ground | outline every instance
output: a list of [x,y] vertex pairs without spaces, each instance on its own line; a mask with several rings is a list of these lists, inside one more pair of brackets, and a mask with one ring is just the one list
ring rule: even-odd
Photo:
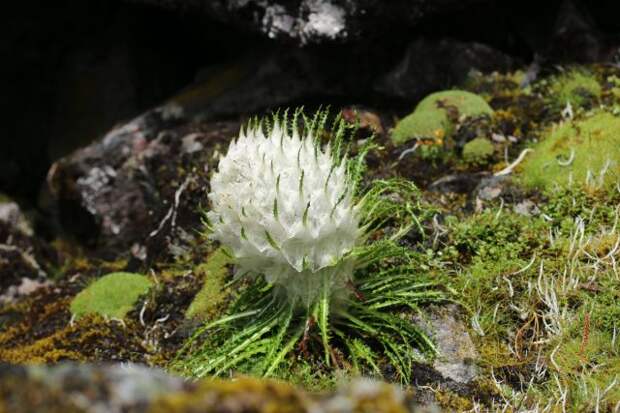
[[[434,403],[446,409],[530,409],[547,405],[559,411],[565,405],[576,411],[611,411],[620,404],[620,344],[617,339],[620,281],[616,260],[620,257],[620,205],[618,132],[620,120],[619,70],[609,66],[575,67],[540,77],[530,84],[523,84],[523,72],[471,76],[461,87],[477,106],[473,112],[457,104],[435,99],[421,112],[420,105],[413,113],[441,111],[439,135],[395,137],[403,124],[394,121],[395,113],[379,108],[346,108],[347,117],[359,112],[362,128],[351,145],[354,153],[372,131],[378,145],[369,154],[364,183],[397,176],[412,181],[421,189],[419,214],[422,231],[412,231],[399,242],[408,249],[418,271],[411,276],[441,284],[449,294],[445,302],[421,307],[421,325],[432,325],[432,319],[459,321],[473,345],[462,358],[475,374],[444,376],[431,359],[412,365],[413,384],[404,388],[408,398],[418,404]],[[179,224],[190,236],[164,251],[156,250],[167,238],[149,245],[149,259],[139,260],[125,253],[96,255],[72,238],[59,238],[51,243],[55,259],[42,258],[50,283],[0,305],[0,361],[14,363],[56,363],[63,360],[90,361],[133,361],[173,371],[180,350],[201,324],[217,319],[243,290],[243,285],[231,285],[232,270],[227,255],[203,235],[199,215],[207,200],[193,203],[192,215],[179,213]],[[119,270],[141,273],[149,282],[127,312],[71,317],[82,292]],[[275,377],[313,392],[330,391],[359,373],[344,356],[339,369],[327,368],[320,358],[295,347]],[[190,150],[176,163],[159,160],[154,170],[180,187],[190,172],[199,174],[192,182],[208,182],[209,168],[197,169],[198,162]],[[166,396],[160,406],[184,411],[204,394],[216,392],[220,400],[232,397],[233,384],[202,384],[189,392]],[[243,381],[234,386],[246,386],[270,399],[269,403],[302,403],[293,389],[259,382]],[[388,359],[381,359],[378,380],[399,381]],[[226,136],[218,136],[208,148],[210,154],[225,151]],[[185,207],[200,199],[200,190],[189,185]],[[447,305],[454,305],[458,316],[441,315]],[[184,125],[188,132],[206,130],[204,125]],[[558,96],[572,104],[568,111],[565,103],[550,101]],[[10,269],[0,254],[0,272]],[[413,317],[412,313],[398,308],[399,317]],[[167,187],[167,194],[173,199],[176,189]],[[208,156],[210,169],[216,163]]]

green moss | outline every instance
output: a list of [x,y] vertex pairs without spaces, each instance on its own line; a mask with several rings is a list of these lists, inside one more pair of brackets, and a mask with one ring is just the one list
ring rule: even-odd
[[339,374],[334,374],[323,369],[317,369],[316,365],[302,359],[294,363],[288,363],[283,368],[279,369],[276,376],[279,380],[283,380],[287,382],[311,392],[316,392],[333,391],[342,379],[350,379],[350,374],[343,370],[338,371]]
[[550,189],[556,187],[566,187],[572,182],[578,185],[599,186],[608,187],[616,183],[620,174],[620,118],[609,113],[599,112],[582,120],[562,124],[549,131],[548,136],[539,143],[533,147],[534,152],[529,154],[521,166],[521,180],[528,187],[535,187],[543,189]]
[[[615,379],[620,379],[620,352],[617,345],[620,311],[616,262],[620,235],[617,229],[619,194],[601,189],[589,191],[574,187],[549,192],[540,204],[541,214],[527,217],[516,214],[510,207],[494,208],[463,217],[448,217],[444,224],[448,232],[444,247],[438,252],[448,264],[440,274],[459,292],[459,296],[471,312],[472,335],[477,345],[483,378],[494,374],[493,386],[501,397],[523,407],[558,402],[558,385],[567,394],[565,403],[579,411],[609,410],[620,401],[620,393],[613,384]],[[533,375],[531,368],[534,364],[547,370],[547,376],[539,376],[536,383],[526,390],[514,391],[515,387],[496,384],[518,381],[526,388]],[[592,394],[602,394],[609,389],[598,401]]]
[[231,263],[231,257],[220,247],[208,257],[207,262],[198,266],[195,270],[196,274],[201,276],[204,280],[203,287],[196,295],[186,312],[186,317],[203,320],[208,319],[217,308],[224,300],[226,293],[224,285],[225,279],[228,274],[227,266]]
[[489,158],[493,155],[494,151],[494,147],[492,143],[487,139],[483,137],[478,137],[469,142],[464,145],[462,154],[464,161],[470,164],[483,164],[487,162]]
[[396,126],[392,134],[392,139],[395,144],[401,144],[414,138],[431,139],[441,141],[446,137],[451,135],[459,118],[486,115],[492,115],[493,111],[483,98],[470,92],[454,90],[433,93],[422,100],[417,106],[414,112],[401,120]]
[[550,96],[553,106],[557,109],[565,108],[568,101],[574,109],[588,106],[601,97],[602,89],[600,84],[592,74],[582,71],[574,70],[559,76],[553,79],[550,85]]
[[148,278],[143,275],[131,273],[118,272],[109,274],[97,280],[79,293],[72,301],[70,307],[71,313],[78,318],[87,314],[98,314],[105,317],[122,319],[135,305],[139,297],[145,294],[151,288],[152,283]]

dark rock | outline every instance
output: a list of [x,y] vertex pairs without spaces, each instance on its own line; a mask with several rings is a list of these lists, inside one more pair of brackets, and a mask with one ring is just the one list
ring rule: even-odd
[[[24,198],[34,205],[49,166],[55,159],[95,140],[121,120],[130,119],[162,101],[192,81],[196,70],[207,62],[231,53],[235,36],[215,23],[207,25],[192,20],[190,16],[176,16],[161,10],[115,0],[60,0],[52,6],[44,0],[24,0],[5,11],[0,18],[4,30],[0,40],[0,57],[3,63],[0,73],[4,86],[4,97],[0,103],[4,138],[0,150],[0,191]],[[209,42],[213,33],[227,37],[228,44],[220,46],[218,42]],[[187,39],[207,45],[208,53],[195,52],[195,45]]]
[[557,17],[550,40],[548,47],[545,53],[546,58],[554,62],[573,63],[591,63],[600,61],[603,56],[605,47],[602,35],[596,27],[596,23],[590,15],[586,6],[581,5],[571,0],[564,0],[558,12]]
[[339,41],[350,41],[387,31],[397,25],[413,26],[423,18],[444,12],[463,9],[472,4],[480,3],[480,0],[446,0],[430,2],[421,0],[410,1],[346,0],[296,0],[292,1],[274,0],[217,0],[213,1],[191,0],[134,0],[174,10],[195,13],[203,13],[226,23],[230,23],[252,31],[261,33],[267,37],[290,40],[302,45],[317,43]]
[[142,260],[166,248],[173,253],[182,251],[180,244],[194,237],[195,231],[201,228],[199,206],[205,202],[208,189],[207,169],[216,162],[212,156],[216,147],[225,143],[238,132],[238,123],[197,124],[184,121],[182,109],[172,104],[148,112],[123,126],[112,130],[103,139],[60,160],[52,166],[48,178],[50,192],[56,200],[59,217],[63,227],[103,253],[131,252],[136,259]]
[[464,172],[466,173],[461,173],[446,175],[434,181],[430,184],[428,189],[432,191],[436,191],[444,193],[448,192],[468,194],[474,190],[480,181],[487,173],[483,172],[473,173]]
[[511,70],[515,63],[513,58],[484,44],[447,39],[438,40],[421,38],[414,41],[410,44],[399,64],[376,83],[375,89],[386,95],[408,99],[414,99],[440,89],[447,88],[463,82],[472,70],[486,72]]

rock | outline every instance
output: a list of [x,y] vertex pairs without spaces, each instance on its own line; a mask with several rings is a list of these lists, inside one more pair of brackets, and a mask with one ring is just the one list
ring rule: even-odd
[[102,139],[60,160],[52,166],[48,178],[49,189],[55,199],[60,221],[65,228],[102,253],[111,253],[131,250],[135,259],[142,260],[163,250],[172,251],[176,242],[182,243],[193,237],[194,231],[201,228],[199,206],[205,201],[208,188],[206,173],[216,160],[212,155],[233,136],[237,135],[239,124],[235,122],[204,124],[185,121],[180,107],[169,105],[152,110],[128,123],[111,131]]
[[483,178],[478,185],[475,190],[475,198],[484,201],[491,201],[497,199],[502,195],[505,190],[507,182],[509,178],[505,176],[492,176]]
[[531,200],[526,199],[515,205],[513,208],[515,212],[521,215],[528,216],[535,216],[540,214],[540,210],[536,204]]
[[563,0],[559,8],[551,37],[545,53],[548,59],[557,62],[571,62],[588,63],[600,61],[603,56],[605,46],[601,34],[588,10],[587,6],[580,4],[572,0]]
[[[202,42],[191,32],[197,25],[163,11],[116,1],[91,1],[67,0],[50,9],[42,0],[25,0],[2,15],[3,35],[0,39],[0,56],[6,63],[2,69],[2,77],[6,86],[4,99],[0,102],[5,138],[0,149],[0,191],[24,198],[34,204],[49,167],[54,160],[96,139],[118,122],[133,117],[169,96],[190,82],[197,67],[218,54],[211,46],[208,53],[195,53],[193,47],[182,44],[189,38]],[[211,25],[200,25],[201,35],[229,33]]]
[[223,22],[232,24],[262,34],[268,38],[287,40],[303,45],[337,41],[342,42],[351,42],[361,38],[388,32],[394,25],[409,27],[413,26],[421,20],[430,16],[465,8],[469,5],[480,3],[480,0],[459,1],[455,0],[444,0],[440,2],[429,2],[421,0],[409,1],[402,0],[386,2],[375,0],[296,0],[292,1],[274,0],[218,0],[205,2],[200,0],[133,0],[174,10],[207,15]]
[[245,378],[226,381],[220,380],[205,380],[192,383],[157,370],[134,364],[113,364],[105,365],[62,363],[56,366],[0,366],[0,410],[16,413],[39,411],[64,411],[88,413],[176,412],[216,412],[235,413],[276,411],[280,412],[351,413],[362,411],[380,413],[400,413],[433,411],[432,407],[422,409],[412,403],[410,397],[397,386],[363,379],[356,380],[329,394],[313,394],[302,391],[282,382]]
[[454,85],[461,84],[466,80],[469,73],[474,70],[486,73],[494,71],[508,71],[516,64],[513,58],[484,44],[447,39],[436,40],[425,38],[420,38],[413,41],[406,50],[400,62],[390,71],[377,80],[374,87],[380,93],[405,99],[415,99],[434,91]]
[[32,294],[38,290],[42,288],[48,287],[53,284],[46,280],[34,279],[26,277],[22,277],[19,284],[11,285],[0,295],[0,305],[13,302],[17,300],[18,298]]
[[426,309],[425,315],[416,317],[416,323],[429,332],[436,346],[438,353],[437,359],[431,364],[416,363],[413,372],[413,382],[419,385],[442,385],[452,390],[465,394],[471,391],[468,385],[472,384],[477,376],[476,362],[479,357],[475,346],[470,336],[460,306],[453,304],[442,306],[432,306]]
[[160,370],[152,369],[133,364],[97,365],[64,363],[54,367],[38,366],[21,367],[15,366],[0,366],[0,410],[15,412],[54,411],[89,412],[95,413],[104,412],[117,413],[142,411],[158,397],[170,392],[180,391],[188,386],[183,379],[167,375]]
[[462,173],[445,175],[434,181],[429,185],[428,189],[432,191],[437,191],[443,193],[447,193],[449,192],[467,194],[471,193],[476,187],[480,181],[487,173],[482,172],[480,173]]
[[430,323],[432,327],[433,335],[438,347],[439,357],[433,364],[433,368],[439,372],[444,378],[449,379],[461,384],[467,384],[472,382],[477,376],[477,368],[475,363],[478,358],[478,354],[475,346],[468,332],[466,325],[460,316],[460,312],[458,306],[452,304],[444,307],[441,311],[433,312],[430,318]]
[[31,292],[34,288],[34,284],[42,282],[46,275],[46,270],[48,265],[49,251],[45,243],[35,237],[32,226],[18,204],[8,199],[0,198],[0,302],[10,301],[17,296]]
[[14,230],[27,237],[33,237],[34,232],[30,223],[26,217],[22,212],[18,204],[9,200],[4,200],[0,199],[0,222],[6,225],[11,225]]
[[470,200],[473,205],[476,212],[480,212],[490,205],[506,204],[513,205],[513,209],[517,212],[519,205],[532,202],[527,199],[522,187],[519,186],[517,181],[509,175],[504,175],[498,176],[490,175],[482,178],[472,192]]

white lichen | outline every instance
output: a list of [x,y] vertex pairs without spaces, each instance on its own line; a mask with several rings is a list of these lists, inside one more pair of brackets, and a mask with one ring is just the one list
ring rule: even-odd
[[237,140],[231,143],[227,154],[219,160],[218,171],[211,177],[211,191],[208,196],[212,206],[207,216],[212,228],[211,237],[226,246],[234,254],[238,276],[264,274],[268,282],[284,287],[290,298],[310,303],[318,290],[318,286],[326,280],[335,289],[344,286],[351,276],[352,266],[343,258],[355,245],[360,236],[359,209],[354,202],[352,189],[347,175],[346,160],[335,160],[329,145],[322,149],[312,132],[306,131],[301,137],[295,128],[292,133],[284,123],[276,122],[266,135],[261,125],[254,125],[241,132]]

